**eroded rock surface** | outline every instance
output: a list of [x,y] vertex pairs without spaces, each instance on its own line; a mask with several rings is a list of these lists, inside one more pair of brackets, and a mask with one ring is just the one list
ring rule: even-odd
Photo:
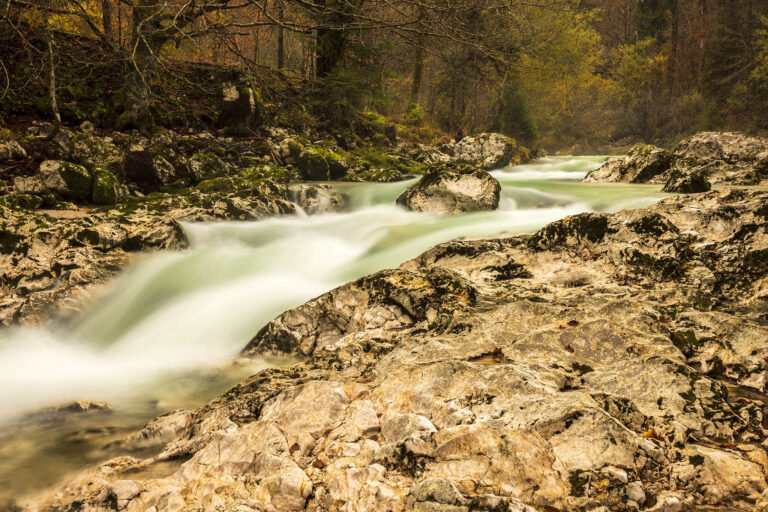
[[768,183],[768,138],[752,137],[732,132],[701,132],[681,142],[672,153],[647,145],[638,145],[632,148],[627,157],[608,160],[603,166],[587,175],[584,181],[593,182],[621,182],[666,184],[665,188],[672,191],[692,192],[691,188],[696,188],[696,192],[704,191],[702,186],[694,187],[687,186],[692,183],[708,181],[713,185],[723,184],[742,185],[759,185]]
[[673,511],[708,506],[708,510],[764,510],[767,466],[764,392],[768,381],[768,192],[724,191],[667,199],[647,209],[568,217],[529,235],[493,240],[457,241],[439,245],[396,270],[381,272],[341,287],[281,316],[263,329],[249,345],[248,352],[279,351],[304,354],[307,360],[292,367],[262,371],[208,404],[169,422],[179,431],[156,457],[143,460],[121,457],[103,464],[36,502],[45,510],[400,510],[496,510]]
[[614,158],[610,159],[599,168],[589,173],[585,178],[584,182],[612,182],[645,183],[652,181],[655,177],[667,171],[671,164],[673,157],[671,153],[664,149],[649,145],[639,144],[633,147],[626,157]]
[[501,187],[498,181],[485,171],[477,169],[467,168],[438,167],[402,193],[397,199],[397,203],[413,211],[443,214],[448,214],[497,209],[499,201]]

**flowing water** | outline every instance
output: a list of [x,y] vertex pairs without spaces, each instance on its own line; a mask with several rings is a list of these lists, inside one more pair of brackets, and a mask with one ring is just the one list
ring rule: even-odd
[[178,407],[196,407],[258,369],[290,362],[262,360],[233,364],[239,352],[262,326],[285,310],[301,304],[345,282],[385,268],[393,268],[438,243],[457,238],[530,232],[565,216],[590,211],[608,212],[646,206],[663,197],[655,186],[591,184],[577,182],[589,171],[599,166],[603,157],[557,157],[492,172],[503,186],[499,210],[443,217],[407,211],[393,204],[396,197],[416,180],[387,184],[333,184],[351,199],[349,212],[308,217],[297,215],[259,221],[184,225],[192,246],[183,252],[146,254],[113,280],[100,301],[87,307],[78,321],[64,329],[10,329],[0,332],[0,423],[11,423],[25,413],[56,403],[80,399],[103,400],[115,405],[115,414],[33,427],[10,426],[0,430],[0,501],[53,483],[67,473],[113,454],[103,446],[153,417]]

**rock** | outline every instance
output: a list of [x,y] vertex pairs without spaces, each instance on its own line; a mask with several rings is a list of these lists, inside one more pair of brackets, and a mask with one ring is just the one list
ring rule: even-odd
[[426,175],[417,183],[406,190],[397,199],[397,203],[411,210],[431,213],[450,214],[486,210],[493,210],[498,207],[501,187],[497,180],[484,171],[480,170],[469,171],[464,169],[459,172],[452,169],[441,168]]
[[339,212],[343,211],[346,205],[346,197],[337,192],[327,185],[310,185],[302,184],[288,187],[288,199],[296,204],[306,213],[310,215],[331,212]]
[[97,168],[93,170],[93,179],[92,200],[95,204],[110,205],[116,204],[121,199],[122,191],[117,179],[111,172],[105,169]]
[[129,436],[123,441],[120,444],[130,451],[139,450],[154,447],[161,446],[173,440],[191,424],[192,420],[192,415],[189,411],[183,410],[178,410],[167,414],[156,419],[147,424],[143,429]]
[[67,160],[76,163],[85,167],[91,171],[96,168],[106,169],[115,174],[119,174],[122,170],[123,162],[123,152],[114,144],[108,139],[102,138],[93,134],[91,125],[91,130],[74,135],[69,141],[69,148],[66,156]]
[[484,133],[476,136],[466,137],[456,143],[453,149],[453,159],[458,162],[481,166],[485,171],[504,167],[510,164],[516,156],[519,157],[519,150],[517,142],[512,138],[496,133]]
[[336,153],[329,151],[324,155],[329,167],[329,176],[331,180],[337,180],[345,177],[349,171],[350,165],[343,157]]
[[164,158],[160,156],[154,156],[148,151],[139,147],[135,147],[126,153],[123,162],[123,174],[127,180],[136,185],[144,193],[149,193],[156,190],[162,186],[172,183],[176,178],[176,172],[172,165]]
[[192,182],[197,183],[220,176],[228,175],[228,170],[224,163],[217,155],[210,153],[199,152],[194,154],[188,159],[186,164],[188,173]]
[[640,505],[644,504],[646,500],[646,495],[641,481],[635,481],[628,484],[626,488],[626,494],[628,499],[631,500]]
[[125,508],[130,500],[136,497],[140,491],[138,484],[134,481],[128,480],[119,480],[110,484],[108,488],[109,495],[115,499],[118,510]]
[[72,415],[76,415],[88,413],[112,413],[112,405],[108,403],[104,402],[89,400],[79,400],[72,402],[66,403],[44,408],[29,414],[25,415],[21,421],[25,423],[35,423],[61,421]]
[[305,147],[300,152],[296,158],[296,164],[303,179],[313,181],[328,181],[330,178],[330,167],[325,157],[318,149],[310,147]]
[[13,179],[13,184],[15,191],[19,194],[39,194],[45,190],[39,176],[34,176],[28,177],[18,176]]
[[251,135],[254,128],[258,127],[262,119],[263,113],[263,106],[259,94],[250,87],[246,86],[239,87],[231,83],[224,83],[222,87],[222,105],[219,114],[218,125],[231,135]]
[[[294,365],[261,371],[194,411],[160,453],[141,461],[122,457],[89,470],[48,494],[38,505],[43,510],[103,510],[116,504],[101,500],[111,484],[141,471],[140,493],[129,502],[127,510],[148,510],[172,504],[175,508],[234,510],[244,505],[256,510],[562,510],[623,511],[635,508],[669,512],[710,508],[743,510],[764,500],[768,444],[762,395],[740,386],[740,382],[757,383],[768,371],[764,318],[768,296],[768,191],[737,189],[668,197],[645,209],[570,216],[530,234],[481,240],[458,240],[441,244],[399,267],[351,282],[276,317],[248,344],[247,355],[275,352],[303,355]],[[557,277],[579,273],[591,276],[577,286],[564,286]],[[0,250],[17,243],[1,236]],[[166,468],[175,461],[181,465],[171,476]],[[499,268],[516,269],[500,279]]]
[[714,184],[755,185],[768,182],[768,138],[753,137],[731,132],[701,132],[680,142],[672,153],[649,145],[636,145],[625,158],[609,160],[600,168],[588,174],[584,181],[599,182],[609,182],[622,181],[636,183],[655,183],[662,184],[680,180],[699,181],[697,189],[702,189],[704,179]]
[[589,182],[612,182],[645,183],[652,181],[656,177],[665,173],[670,169],[673,161],[673,155],[667,150],[650,145],[639,144],[632,147],[627,157],[610,159],[599,168],[589,173],[582,181]]
[[445,153],[434,147],[418,144],[416,150],[411,154],[415,161],[429,165],[442,164],[450,163],[452,159],[451,155]]
[[683,193],[683,194],[707,192],[711,190],[711,185],[702,171],[698,171],[685,173],[674,170],[671,173],[667,182],[662,189],[663,192],[674,193]]
[[27,157],[27,153],[23,147],[15,140],[7,140],[5,141],[0,141],[0,162],[3,161],[22,159]]
[[85,167],[67,162],[49,160],[41,163],[39,171],[40,178],[43,186],[49,189],[63,198],[77,201],[84,200],[89,200],[91,196],[93,178]]
[[300,307],[288,311],[263,328],[245,347],[244,354],[254,354],[267,351],[274,352],[297,353],[308,355],[318,350],[332,347],[344,338],[357,332],[378,328],[395,329],[426,321],[435,324],[445,321],[457,310],[474,301],[476,291],[462,277],[452,272],[437,268],[426,272],[397,271],[383,271],[340,287]]

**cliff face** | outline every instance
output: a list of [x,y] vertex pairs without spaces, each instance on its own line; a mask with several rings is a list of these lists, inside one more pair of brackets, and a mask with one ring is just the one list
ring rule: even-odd
[[163,447],[150,459],[116,458],[98,467],[37,503],[46,510],[376,510],[673,510],[709,504],[729,510],[764,510],[760,495],[767,489],[763,393],[768,383],[768,192],[724,190],[691,197],[669,198],[647,209],[625,211],[612,215],[584,214],[553,223],[531,236],[443,243],[395,270],[383,271],[341,287],[278,317],[254,338],[244,353],[291,352],[307,357],[298,366],[261,372],[200,409],[159,418],[134,438]]

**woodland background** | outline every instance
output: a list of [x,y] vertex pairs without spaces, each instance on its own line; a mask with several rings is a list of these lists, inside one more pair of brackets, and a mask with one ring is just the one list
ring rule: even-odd
[[10,127],[36,117],[64,119],[65,124],[91,120],[100,128],[151,130],[154,125],[195,127],[214,118],[206,97],[220,94],[222,82],[251,85],[269,122],[287,127],[320,126],[332,130],[349,125],[361,111],[370,119],[392,119],[419,132],[425,138],[496,130],[550,151],[595,152],[625,147],[639,140],[667,146],[696,131],[730,129],[763,134],[768,131],[768,1],[753,0],[197,0],[0,0],[0,122]]

